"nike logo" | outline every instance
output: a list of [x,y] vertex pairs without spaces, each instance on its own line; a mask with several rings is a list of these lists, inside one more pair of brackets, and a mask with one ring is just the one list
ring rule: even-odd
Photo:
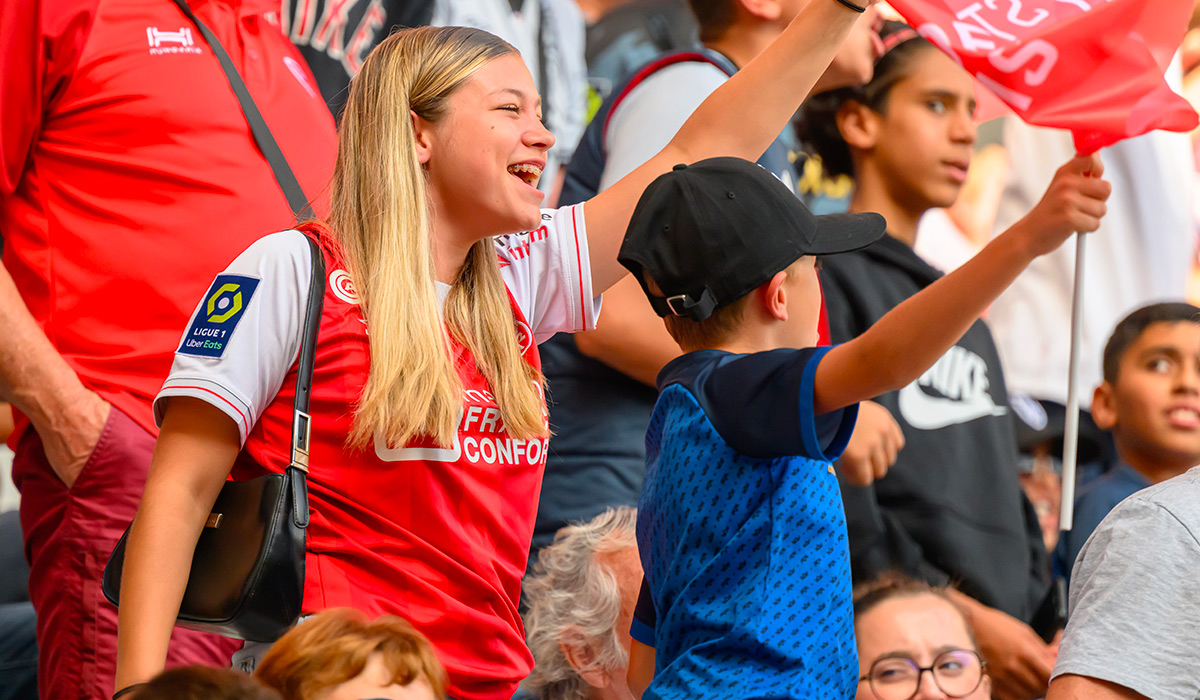
[[1009,412],[1006,407],[996,405],[988,391],[990,385],[986,362],[976,354],[959,346],[954,346],[917,380],[904,387],[899,393],[899,412],[906,422],[916,429],[933,430],[990,416],[1000,416]]

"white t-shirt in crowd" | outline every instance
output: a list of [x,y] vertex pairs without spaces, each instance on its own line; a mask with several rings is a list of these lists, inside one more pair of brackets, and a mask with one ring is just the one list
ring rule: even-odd
[[1113,509],[1083,546],[1074,567],[1070,595],[1070,618],[1061,643],[1053,675],[1075,674],[1118,684],[1154,700],[1196,700],[1200,695],[1200,578],[1195,574],[1200,568],[1200,466],[1186,473],[1135,493]]
[[667,66],[649,76],[626,95],[611,115],[605,133],[607,158],[599,189],[606,189],[638,167],[668,144],[685,121],[706,98],[729,78],[714,64],[698,61],[686,61]]

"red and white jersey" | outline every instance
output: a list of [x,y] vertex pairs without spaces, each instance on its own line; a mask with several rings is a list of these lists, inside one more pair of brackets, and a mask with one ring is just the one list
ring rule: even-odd
[[[546,439],[518,440],[508,434],[487,383],[464,347],[453,347],[463,387],[463,411],[453,445],[433,445],[428,439],[394,447],[377,440],[372,450],[347,451],[345,443],[369,368],[368,332],[353,285],[340,261],[326,247],[326,290],[317,346],[311,402],[312,428],[309,485],[311,516],[306,567],[305,612],[346,605],[372,614],[398,614],[429,636],[450,673],[450,694],[459,700],[508,700],[532,666],[518,611],[520,579],[524,573],[546,453]],[[159,422],[169,396],[194,396],[215,405],[237,422],[248,453],[267,469],[280,472],[288,462],[299,338],[311,271],[310,251],[303,232],[287,231],[267,236],[250,247],[216,280],[198,307],[176,355],[171,373],[154,405]],[[537,344],[558,332],[593,329],[598,307],[591,288],[582,206],[544,212],[541,229],[494,239],[512,304],[515,328],[526,362],[540,368]],[[262,474],[261,467],[237,464],[232,477],[241,480]],[[442,300],[449,288],[438,284]]]

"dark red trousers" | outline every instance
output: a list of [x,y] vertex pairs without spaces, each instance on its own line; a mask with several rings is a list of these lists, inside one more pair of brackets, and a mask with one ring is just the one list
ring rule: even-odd
[[[37,634],[39,650],[38,689],[43,700],[108,700],[113,692],[116,657],[117,610],[101,594],[101,575],[112,549],[135,514],[143,490],[155,439],[119,410],[113,408],[98,443],[75,484],[68,490],[47,463],[39,436],[30,428],[18,444],[13,464],[13,478],[21,494],[20,514],[30,568],[30,595],[37,614]],[[173,633],[167,667],[191,664],[226,666],[240,641],[178,629]]]

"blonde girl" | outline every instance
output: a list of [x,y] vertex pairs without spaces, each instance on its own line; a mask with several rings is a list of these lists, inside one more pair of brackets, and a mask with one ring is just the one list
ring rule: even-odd
[[[160,670],[190,565],[191,550],[225,478],[247,479],[286,466],[299,330],[311,267],[305,234],[320,241],[328,274],[313,376],[310,501],[304,608],[309,613],[336,606],[404,617],[432,641],[449,673],[448,694],[458,700],[508,700],[531,668],[517,607],[549,435],[536,344],[556,333],[593,327],[600,294],[624,274],[615,257],[633,208],[646,184],[670,166],[718,155],[757,157],[773,139],[825,68],[858,16],[843,0],[811,0],[779,40],[709,98],[660,153],[596,198],[575,207],[543,211],[536,184],[554,137],[544,128],[532,79],[514,48],[487,33],[463,28],[419,28],[396,33],[372,52],[352,87],[339,134],[339,152],[328,219],[261,238],[219,275],[199,305],[154,408],[161,432],[142,502],[130,536],[120,607],[117,689],[144,681]],[[258,464],[234,461],[241,448]]]

